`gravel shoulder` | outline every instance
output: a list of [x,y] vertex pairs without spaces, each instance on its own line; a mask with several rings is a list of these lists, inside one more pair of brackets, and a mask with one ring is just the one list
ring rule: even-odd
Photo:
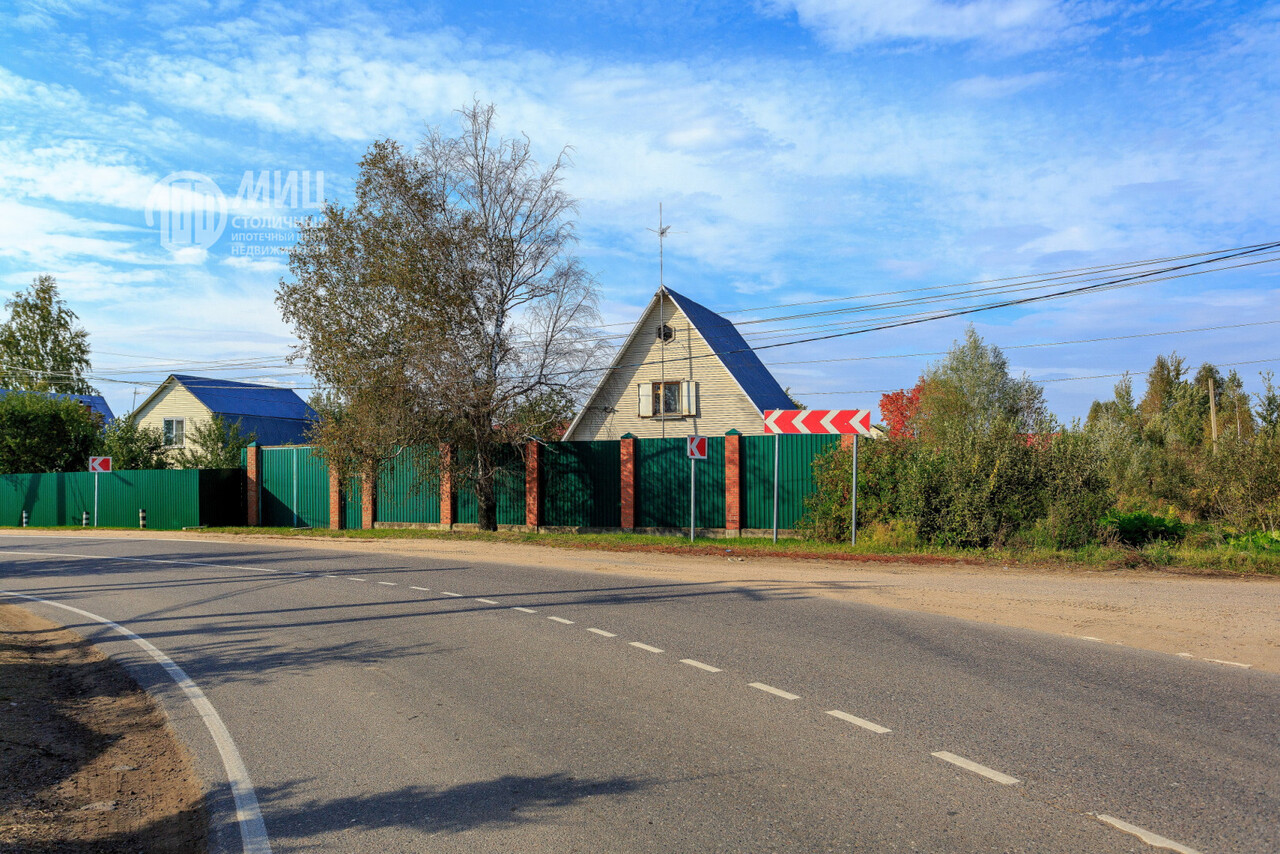
[[1157,570],[1105,570],[1071,567],[1042,568],[838,561],[691,555],[553,548],[460,540],[380,540],[185,533],[177,537],[171,532],[99,532],[91,536],[195,540],[406,555],[435,559],[572,569],[671,580],[721,583],[731,586],[817,596],[1078,637],[1214,662],[1230,662],[1280,674],[1280,577],[1191,575]]
[[186,750],[177,741],[163,713],[118,663],[111,661],[81,637],[14,605],[0,605],[0,852],[127,854],[192,854],[206,850],[207,821],[202,789]]

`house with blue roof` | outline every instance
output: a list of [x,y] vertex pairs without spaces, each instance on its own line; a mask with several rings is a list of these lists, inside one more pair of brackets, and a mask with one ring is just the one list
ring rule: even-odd
[[91,394],[81,394],[46,392],[39,392],[17,391],[6,389],[0,389],[0,397],[12,394],[26,394],[30,393],[41,394],[47,397],[57,399],[74,399],[91,412],[100,416],[103,424],[111,423],[115,417],[109,405],[101,395]]
[[139,424],[161,430],[166,448],[179,449],[187,446],[188,438],[196,426],[220,415],[226,422],[238,424],[242,435],[252,435],[260,445],[306,444],[306,432],[318,416],[292,389],[220,379],[175,374],[168,377],[130,416]]
[[685,436],[690,434],[721,435],[733,428],[745,435],[763,435],[763,412],[769,409],[794,409],[790,398],[730,321],[668,287],[659,288],[610,367],[567,430],[564,439],[574,441],[617,439],[628,433],[640,438]]

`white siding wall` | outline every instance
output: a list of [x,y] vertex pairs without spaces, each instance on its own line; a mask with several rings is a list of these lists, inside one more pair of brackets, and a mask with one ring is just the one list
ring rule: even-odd
[[[764,434],[762,416],[710,348],[669,298],[664,298],[642,318],[638,333],[589,404],[588,409],[567,439],[576,441],[619,438],[629,432],[640,438],[685,436],[690,434],[722,435],[732,428],[744,434]],[[637,384],[664,381],[692,381],[698,384],[697,414],[692,416],[640,417]],[[657,329],[664,322],[676,331],[673,340],[664,344],[657,340]]]
[[[212,412],[182,386],[174,381],[167,381],[156,396],[142,407],[134,417],[140,426],[153,427],[158,430],[163,430],[163,421],[167,418],[185,418],[185,435],[190,437],[196,425],[211,420]],[[189,437],[186,445],[190,446]]]

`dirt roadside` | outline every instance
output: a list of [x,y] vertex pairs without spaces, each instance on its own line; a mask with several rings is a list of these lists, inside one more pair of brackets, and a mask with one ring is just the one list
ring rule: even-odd
[[179,744],[161,711],[120,665],[110,660],[81,637],[14,605],[0,605],[0,853],[193,854],[206,850],[207,821],[201,786],[185,749]]
[[716,583],[789,595],[809,595],[948,616],[1136,647],[1211,662],[1230,662],[1280,674],[1280,577],[1196,575],[1155,570],[1105,570],[1065,567],[1044,568],[839,561],[745,557],[688,555],[556,548],[458,540],[380,540],[157,532],[101,532],[87,536],[197,540],[407,555],[472,562],[493,562],[536,567],[554,566],[688,583]]

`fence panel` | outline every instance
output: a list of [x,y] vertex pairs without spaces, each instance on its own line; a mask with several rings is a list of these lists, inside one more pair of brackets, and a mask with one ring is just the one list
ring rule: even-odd
[[542,503],[542,519],[544,525],[604,528],[615,528],[621,526],[620,453],[621,441],[552,442],[541,449]]
[[[636,523],[638,527],[687,528],[689,524],[690,474],[691,462],[687,456],[687,443],[684,437],[663,439],[641,439],[636,441]],[[724,437],[708,437],[708,459],[696,462],[697,496],[697,526],[715,528],[725,527],[724,484]]]
[[[147,528],[170,530],[200,525],[200,470],[189,469],[172,471],[122,471],[99,475],[99,524],[108,527],[139,527],[139,509],[147,510]],[[77,474],[68,477],[89,479],[88,490],[92,504],[92,474]]]
[[811,468],[813,459],[828,447],[839,444],[841,437],[837,435],[786,435],[775,436],[744,436],[742,440],[742,481],[744,514],[743,527],[767,530],[773,526],[775,441],[779,451],[778,528],[794,529],[804,514],[804,499],[815,491]]
[[262,449],[261,504],[263,526],[325,528],[329,526],[328,477],[328,466],[323,460],[312,454],[311,446],[291,446]]
[[[525,519],[524,463],[518,449],[514,447],[498,448],[500,469],[495,473],[496,524],[524,525]],[[473,478],[468,476],[464,470],[455,489],[455,523],[478,524],[478,501],[475,491]]]
[[436,523],[440,522],[440,490],[437,451],[427,448],[409,448],[385,464],[379,474],[376,513],[376,521],[393,522]]

